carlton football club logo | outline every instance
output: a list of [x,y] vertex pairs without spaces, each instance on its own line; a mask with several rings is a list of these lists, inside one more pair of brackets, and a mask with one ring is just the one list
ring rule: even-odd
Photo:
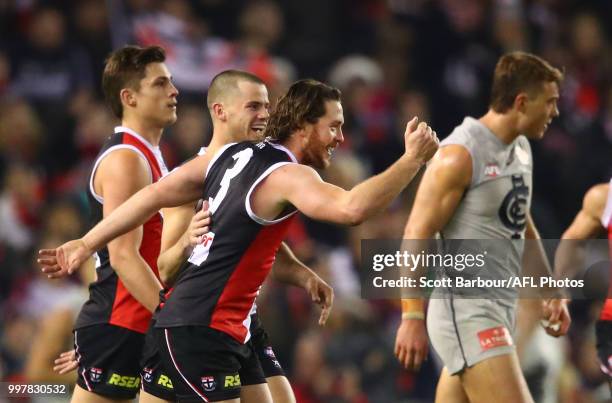
[[103,370],[99,368],[95,368],[93,367],[89,369],[89,375],[91,382],[97,383],[101,381],[103,372]]
[[512,236],[513,240],[522,238],[520,232],[525,228],[527,216],[527,206],[529,195],[529,187],[525,185],[524,180],[522,175],[518,174],[511,177],[512,184],[512,188],[505,197],[499,210],[499,217],[504,226],[515,232]]
[[204,376],[202,377],[201,378],[201,384],[204,390],[204,391],[209,392],[214,391],[216,387],[216,382],[214,377],[212,376]]
[[143,377],[144,381],[145,381],[148,383],[152,382],[153,378],[152,372],[153,374],[153,369],[149,368],[143,368],[144,375]]

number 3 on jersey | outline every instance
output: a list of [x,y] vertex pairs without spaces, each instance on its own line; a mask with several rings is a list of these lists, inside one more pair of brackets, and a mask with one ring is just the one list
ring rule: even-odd
[[[244,168],[252,157],[253,155],[253,149],[247,148],[231,156],[237,161],[232,168],[227,169],[220,183],[220,188],[216,195],[208,201],[210,205],[209,210],[212,216],[223,201],[227,194],[231,180],[237,176]],[[202,242],[195,247],[188,261],[194,264],[199,265],[206,260],[215,235],[212,231],[202,236]]]
[[233,155],[233,159],[237,161],[231,169],[227,169],[221,181],[219,190],[210,203],[210,211],[211,215],[214,214],[217,209],[226,196],[231,180],[237,176],[242,171],[253,155],[253,149],[247,148]]

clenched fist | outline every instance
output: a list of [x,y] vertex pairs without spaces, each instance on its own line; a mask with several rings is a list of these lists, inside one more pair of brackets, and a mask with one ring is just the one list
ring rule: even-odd
[[435,131],[425,122],[418,123],[418,118],[416,117],[407,123],[405,134],[405,154],[412,159],[420,162],[423,164],[430,160],[437,151],[439,144],[439,140]]

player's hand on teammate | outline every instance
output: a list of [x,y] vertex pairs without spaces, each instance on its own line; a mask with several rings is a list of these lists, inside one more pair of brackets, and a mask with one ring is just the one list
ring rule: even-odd
[[42,266],[41,269],[49,278],[59,278],[74,273],[85,261],[91,257],[92,253],[87,247],[81,238],[66,243],[55,249],[45,249],[39,250],[39,254],[38,263]]
[[312,301],[320,305],[322,309],[320,315],[318,322],[321,326],[325,324],[331,312],[334,298],[334,292],[332,287],[328,285],[325,281],[315,274],[306,281],[306,291],[310,294]]
[[543,317],[542,324],[548,334],[554,337],[558,337],[567,334],[571,322],[571,318],[568,309],[566,299],[554,299],[543,300],[542,303]]
[[209,210],[209,205],[208,201],[200,200],[196,207],[196,213],[193,217],[190,224],[188,232],[189,235],[188,238],[190,246],[193,247],[203,242],[203,235],[209,232],[210,228],[211,218],[210,220],[211,214]]
[[418,371],[428,355],[428,338],[424,320],[420,319],[403,319],[397,331],[394,351],[396,356],[400,362],[402,366],[409,370]]
[[78,362],[76,359],[76,354],[74,349],[72,350],[61,353],[59,357],[54,361],[54,365],[53,370],[59,374],[65,374],[74,370],[78,367]]
[[431,159],[438,149],[439,144],[439,140],[435,131],[425,122],[418,122],[418,118],[415,117],[407,123],[405,134],[405,152],[411,159],[425,163]]

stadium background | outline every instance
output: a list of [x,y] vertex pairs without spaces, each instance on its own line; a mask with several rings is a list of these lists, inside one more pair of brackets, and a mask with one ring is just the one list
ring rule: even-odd
[[[566,70],[560,103],[561,117],[555,120],[541,142],[533,145],[535,161],[533,216],[544,238],[558,238],[579,208],[585,189],[612,176],[612,2],[601,0],[311,0],[307,1],[183,0],[78,1],[0,0],[0,379],[64,381],[70,378],[54,377],[42,359],[70,348],[70,321],[87,294],[77,277],[51,283],[38,273],[34,251],[81,235],[86,228],[87,207],[84,189],[91,162],[116,123],[103,102],[99,85],[104,58],[113,48],[127,43],[162,44],[168,52],[168,65],[180,90],[178,123],[166,131],[162,148],[170,169],[196,152],[210,137],[210,123],[202,98],[211,76],[226,68],[243,68],[260,75],[270,86],[272,100],[296,78],[314,77],[342,88],[346,139],[325,177],[346,188],[371,174],[381,171],[401,153],[404,125],[413,114],[429,122],[443,139],[464,115],[479,116],[486,111],[489,84],[495,61],[503,52],[518,49],[534,52]],[[264,323],[301,402],[432,402],[437,371],[431,358],[418,375],[401,370],[391,352],[400,313],[394,302],[360,300],[357,259],[360,238],[400,237],[414,189],[409,189],[388,212],[358,227],[347,229],[301,220],[292,230],[289,242],[301,258],[335,287],[336,303],[327,327],[316,326],[317,313],[303,291],[269,282],[258,300]],[[569,336],[560,341],[534,341],[536,354],[525,365],[528,376],[554,368],[552,402],[600,402],[606,389],[595,359],[592,304],[580,301],[573,306],[574,324]]]

